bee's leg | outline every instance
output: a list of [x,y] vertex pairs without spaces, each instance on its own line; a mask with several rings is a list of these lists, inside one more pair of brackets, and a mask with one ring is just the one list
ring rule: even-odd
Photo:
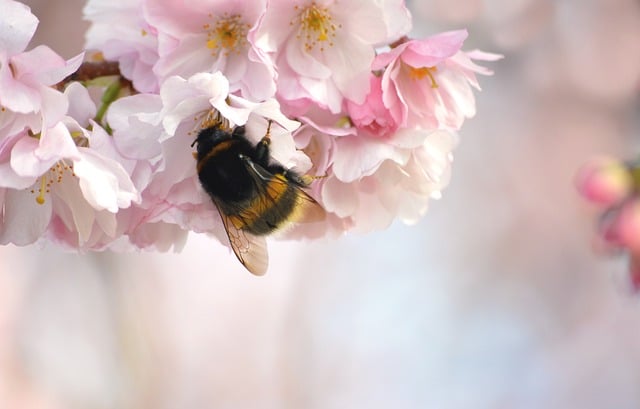
[[306,186],[307,185],[303,179],[303,177],[294,172],[293,172],[288,169],[282,169],[282,174],[286,179],[302,186]]
[[293,181],[298,184],[304,187],[309,187],[314,180],[321,179],[327,177],[326,174],[321,176],[305,175],[299,175],[287,169],[282,172],[286,179]]
[[256,158],[257,162],[264,166],[266,166],[269,162],[270,153],[269,152],[269,148],[271,140],[270,137],[270,131],[273,120],[268,120],[268,124],[267,129],[265,134],[256,147]]

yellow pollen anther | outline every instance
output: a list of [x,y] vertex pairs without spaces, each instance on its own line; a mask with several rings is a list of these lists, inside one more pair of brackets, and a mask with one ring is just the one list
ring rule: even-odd
[[231,15],[225,14],[217,20],[214,25],[208,23],[203,25],[203,29],[207,32],[207,37],[206,46],[213,51],[214,56],[223,48],[227,54],[232,51],[240,52],[246,46],[247,42],[246,38],[250,25],[246,24],[242,22],[242,16],[238,14]]
[[324,25],[326,18],[317,7],[313,6],[310,10],[309,8],[306,18],[306,22],[309,28],[316,32],[318,41],[325,41],[328,39],[327,30]]
[[73,164],[67,164],[64,160],[60,160],[50,168],[48,173],[43,174],[40,178],[40,185],[38,189],[31,189],[31,193],[38,193],[35,199],[38,204],[45,204],[45,194],[50,193],[54,183],[61,183],[66,172],[70,173],[72,177],[76,177],[75,173],[73,169]]
[[45,176],[44,175],[40,178],[41,180],[40,187],[38,196],[36,198],[36,202],[41,205],[45,203],[45,199],[44,195],[46,191],[46,187],[47,185]]
[[[336,30],[342,26],[333,23],[333,18],[328,8],[319,6],[314,1],[310,5],[299,11],[297,18],[297,24],[299,24],[299,31],[296,37],[305,41],[305,49],[309,51],[313,50],[318,43],[323,43],[328,42],[329,47],[333,45],[332,39],[336,36]],[[296,20],[293,20],[292,25],[296,24]],[[321,52],[324,48],[320,46]],[[295,6],[296,10],[300,7]]]
[[434,66],[432,67],[424,67],[418,68],[410,67],[410,71],[409,74],[411,79],[418,80],[422,80],[426,76],[428,76],[431,82],[431,88],[438,88],[438,85],[433,74],[438,68]]
[[350,118],[348,116],[344,116],[340,118],[339,118],[336,123],[335,126],[339,128],[348,128],[352,126],[354,126],[353,125]]

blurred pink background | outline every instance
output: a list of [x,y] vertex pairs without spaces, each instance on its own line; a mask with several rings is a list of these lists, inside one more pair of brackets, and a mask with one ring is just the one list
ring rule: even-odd
[[[297,243],[270,241],[272,263],[268,275],[258,279],[246,273],[227,249],[207,237],[192,235],[182,254],[66,254],[56,249],[0,247],[0,408],[257,408],[640,408],[640,296],[630,294],[624,285],[626,260],[597,254],[592,244],[597,211],[579,198],[572,184],[576,169],[592,155],[604,153],[627,158],[636,157],[640,132],[640,2],[633,0],[414,0],[415,37],[468,26],[471,35],[464,48],[504,53],[506,59],[490,64],[496,75],[481,79],[477,116],[464,125],[455,155],[452,183],[418,226],[398,225],[368,236],[350,235],[339,240]],[[67,58],[81,51],[86,24],[81,21],[82,0],[33,0],[27,2],[41,21],[33,46],[44,42]]]

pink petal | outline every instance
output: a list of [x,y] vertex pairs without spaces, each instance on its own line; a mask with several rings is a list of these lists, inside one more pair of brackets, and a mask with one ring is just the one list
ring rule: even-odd
[[300,75],[317,79],[328,79],[332,74],[332,69],[326,65],[324,61],[320,61],[306,51],[303,42],[299,41],[290,40],[283,46],[287,47],[283,51],[285,56],[287,65],[298,75]]
[[38,204],[35,199],[35,195],[28,190],[17,190],[9,189],[6,193],[4,203],[4,212],[3,217],[0,221],[0,243],[5,244],[12,243],[16,245],[22,246],[34,243],[43,235],[49,224],[52,213],[52,204],[50,200],[45,200],[43,204]]
[[456,31],[451,31],[438,34],[423,40],[412,40],[401,57],[404,62],[414,67],[434,66],[438,62],[454,55],[459,51],[468,35],[467,30],[460,30]]
[[349,136],[341,138],[337,141],[334,157],[333,171],[335,175],[339,180],[349,183],[374,173],[383,161],[390,160],[403,164],[408,160],[409,155],[408,151],[395,149],[393,146],[380,142],[374,138],[366,138],[359,135],[357,136]]
[[0,55],[4,54],[9,56],[17,54],[21,52],[26,48],[34,33],[38,24],[38,20],[30,11],[29,7],[16,1],[8,0],[0,0],[0,10],[2,10],[2,16],[0,19],[0,38],[3,39],[0,50]]
[[41,135],[39,146],[35,153],[38,158],[43,161],[66,159],[70,159],[74,160],[80,158],[79,152],[68,130],[64,124],[58,122],[54,127],[44,130]]
[[[64,118],[67,113],[69,102],[68,96],[56,90],[56,89],[44,86],[39,87],[41,102],[41,106],[40,108],[43,119],[43,123],[42,125],[43,129],[51,128]],[[92,103],[90,104],[94,106],[96,106]]]
[[69,231],[73,236],[72,242],[77,242],[80,247],[88,241],[94,225],[95,217],[95,209],[84,199],[76,179],[74,178],[65,177],[62,182],[56,184],[52,192],[56,197],[56,214],[62,218]]
[[25,176],[38,177],[49,170],[55,163],[64,158],[75,159],[79,157],[78,151],[66,127],[61,122],[54,127],[46,130],[41,135],[40,140],[33,137],[26,136],[17,141],[12,150],[11,159],[11,166],[18,175]]
[[630,202],[625,204],[620,213],[617,224],[618,235],[623,245],[635,252],[640,252],[640,199],[635,199]]
[[22,176],[17,174],[14,170],[9,162],[0,163],[0,186],[8,188],[17,189],[25,189],[35,183],[36,177],[30,176]]
[[270,1],[266,13],[261,17],[257,29],[250,33],[250,40],[258,47],[265,52],[270,53],[275,53],[282,50],[283,45],[290,35],[289,26],[291,22],[295,17],[295,9],[291,3],[286,1]]
[[25,114],[39,111],[41,104],[41,97],[37,89],[31,86],[19,81],[14,78],[11,68],[8,63],[0,60],[0,104],[12,111]]
[[43,81],[52,79],[47,74],[49,70],[54,70],[65,66],[65,60],[47,46],[42,45],[23,53],[16,55],[10,59],[16,79],[27,79],[30,84],[41,83],[44,85],[52,85],[58,81],[53,82]]
[[[64,91],[64,96],[69,105],[67,112],[68,116],[75,119],[79,123],[85,125],[89,124],[89,120],[95,117],[97,109],[86,87],[77,82],[71,82]],[[108,112],[111,110],[111,105],[110,108]]]
[[362,103],[369,91],[370,82],[368,75],[371,69],[371,65],[375,57],[375,51],[371,45],[357,41],[351,38],[347,38],[340,43],[325,50],[325,61],[327,65],[331,67],[333,81],[338,89],[344,97],[357,103]]
[[108,122],[114,130],[113,137],[114,142],[120,154],[127,158],[136,159],[149,159],[158,156],[162,153],[161,146],[162,130],[159,123],[160,119],[159,113],[162,107],[162,103],[159,95],[145,94],[137,94],[116,100],[109,108],[107,115]]
[[39,141],[32,137],[26,136],[17,141],[12,150],[10,163],[12,168],[17,175],[24,177],[38,177],[48,170],[57,160],[50,161],[44,164],[36,157],[35,152],[38,148]]
[[340,217],[348,217],[355,213],[358,207],[358,195],[353,185],[345,183],[334,177],[330,177],[324,182],[321,193],[323,206],[329,212],[334,213]]
[[182,1],[166,0],[149,0],[144,2],[144,12],[145,18],[152,26],[156,27],[161,31],[177,38],[182,38],[189,34],[202,31],[202,26],[210,21],[207,13],[213,9],[197,11],[193,1],[186,3]]
[[139,195],[124,168],[117,162],[101,156],[90,149],[83,149],[83,154],[82,159],[74,161],[74,171],[80,180],[79,185],[85,200],[96,210],[101,210],[105,209],[115,214],[121,208],[126,208],[130,206],[132,201],[139,201]]

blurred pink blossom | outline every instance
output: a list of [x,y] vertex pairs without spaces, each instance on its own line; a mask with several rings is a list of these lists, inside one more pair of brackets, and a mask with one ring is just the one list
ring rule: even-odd
[[604,206],[611,206],[621,201],[629,195],[633,187],[633,179],[627,166],[614,158],[606,157],[601,157],[592,160],[585,164],[578,172],[576,179],[576,184],[581,194],[589,200]]
[[587,162],[580,170],[576,179],[576,185],[580,193],[587,199],[604,208],[599,225],[599,235],[605,246],[615,250],[623,250],[629,253],[631,259],[629,277],[636,290],[640,290],[640,279],[638,275],[638,259],[640,259],[640,168],[636,163],[626,164],[611,157],[600,157]]

